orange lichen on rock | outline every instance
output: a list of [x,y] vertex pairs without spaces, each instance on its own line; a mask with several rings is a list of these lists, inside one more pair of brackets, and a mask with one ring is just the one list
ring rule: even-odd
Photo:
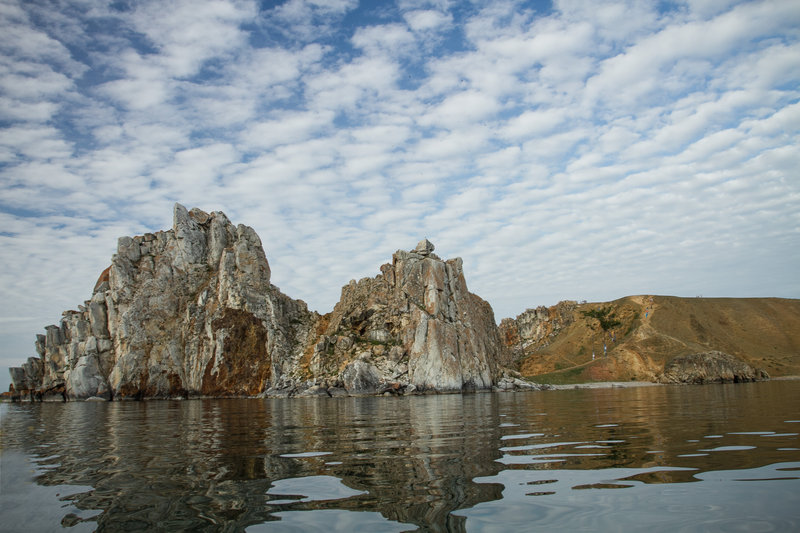
[[100,275],[94,287],[93,292],[97,291],[103,282],[109,282],[111,266],[109,265]]

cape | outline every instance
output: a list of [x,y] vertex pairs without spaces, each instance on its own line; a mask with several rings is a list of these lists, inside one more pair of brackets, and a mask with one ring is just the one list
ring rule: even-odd
[[606,303],[564,301],[554,306],[530,309],[497,325],[491,305],[467,289],[461,258],[442,260],[426,238],[410,251],[398,250],[373,278],[353,280],[342,288],[340,301],[325,316],[309,309],[305,302],[288,297],[272,284],[270,268],[258,235],[248,225],[233,225],[222,211],[209,213],[175,204],[171,230],[120,239],[110,265],[100,276],[89,299],[76,310],[64,311],[60,325],[50,325],[35,340],[37,355],[11,370],[11,399],[51,400],[216,397],[271,397],[368,395],[535,389],[566,383],[637,380],[670,383],[741,382],[800,373],[800,300],[772,298],[730,299],[633,296]]

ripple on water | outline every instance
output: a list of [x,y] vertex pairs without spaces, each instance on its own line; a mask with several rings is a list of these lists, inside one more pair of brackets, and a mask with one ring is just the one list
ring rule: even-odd
[[[43,466],[51,468],[59,465],[41,465],[36,463],[42,459],[31,457],[13,450],[4,450],[0,457],[0,509],[2,509],[2,525],[0,529],[11,531],[48,531],[57,529],[53,524],[59,524],[73,531],[93,531],[96,525],[93,519],[102,512],[95,509],[81,509],[74,505],[74,500],[77,496],[90,492],[93,487],[78,485],[42,485],[35,482],[33,478],[41,474]],[[52,456],[44,459],[52,460]]]
[[[797,503],[800,481],[800,427],[800,384],[773,383],[754,386],[642,389],[500,395],[433,396],[398,399],[370,398],[329,401],[238,400],[45,405],[0,405],[3,425],[1,461],[19,449],[29,458],[24,466],[37,485],[17,499],[15,490],[0,490],[1,528],[12,529],[6,515],[33,515],[30,530],[60,529],[139,530],[335,531],[346,530],[510,531],[515,529],[608,530],[755,530],[800,531]],[[1,477],[5,487],[8,472],[4,461]]]
[[279,505],[303,502],[312,502],[334,500],[339,500],[366,494],[366,491],[355,490],[347,486],[338,477],[323,475],[281,479],[273,482],[271,488],[265,493],[271,496],[282,496],[286,498],[267,502],[272,505]]
[[747,446],[741,445],[743,446],[721,446],[709,449],[698,450],[701,452],[717,452],[738,451],[744,451],[756,449],[756,446]]
[[[710,530],[715,531],[767,531],[796,530],[797,522],[787,511],[796,506],[796,497],[791,488],[797,484],[797,477],[785,471],[798,467],[798,463],[785,463],[750,469],[709,472],[701,472],[688,468],[655,467],[649,468],[615,468],[600,470],[504,470],[496,475],[474,479],[478,483],[498,483],[504,486],[503,499],[481,503],[453,513],[466,518],[465,530],[495,531],[499,532],[517,528],[528,531],[533,523],[541,530],[553,527],[565,530],[641,530],[651,527],[680,531]],[[531,491],[531,485],[544,484],[541,491]],[[652,506],[653,501],[658,501],[658,513]],[[785,486],[785,491],[771,488]]]
[[505,435],[501,437],[501,441],[508,440],[524,439],[544,436],[544,433],[522,433],[524,434],[519,434]]
[[577,445],[584,444],[584,442],[554,442],[550,443],[545,443],[526,445],[506,447],[499,448],[500,451],[504,452],[525,451],[551,448],[558,447],[574,446]]
[[311,510],[310,511],[278,512],[272,514],[281,520],[250,526],[245,529],[248,533],[254,533],[267,531],[296,532],[300,533],[313,532],[339,532],[372,531],[399,532],[417,529],[411,524],[406,524],[386,519],[378,512],[339,510]]

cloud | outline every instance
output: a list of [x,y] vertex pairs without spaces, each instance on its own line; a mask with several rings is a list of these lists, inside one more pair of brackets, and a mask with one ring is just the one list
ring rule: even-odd
[[[655,82],[663,78],[662,72],[668,72],[683,68],[685,60],[708,60],[706,67],[731,56],[738,57],[741,44],[755,39],[760,35],[796,25],[800,20],[800,12],[783,2],[758,2],[740,5],[709,20],[693,20],[671,24],[629,46],[624,52],[603,61],[599,73],[587,82],[587,96],[590,100],[603,99],[609,102],[629,102],[648,97],[653,94],[661,94],[662,85]],[[687,90],[691,83],[698,83],[697,76],[684,74],[673,77],[669,93],[678,94]]]
[[513,139],[537,137],[552,131],[558,126],[565,121],[567,117],[563,108],[556,108],[554,109],[528,110],[523,112],[507,121],[503,127],[502,131],[502,135],[507,138]]
[[251,20],[256,14],[253,4],[247,1],[211,2],[185,1],[173,1],[166,5],[160,2],[144,2],[136,6],[129,19],[134,29],[144,35],[158,52],[151,57],[168,77],[181,78],[195,75],[210,58],[225,57],[233,51],[241,48],[247,41],[247,33],[239,26],[245,22]]
[[444,13],[440,11],[427,9],[417,9],[404,12],[403,17],[406,22],[413,32],[428,32],[441,29],[448,26],[452,23],[452,16],[448,13]]
[[331,111],[309,111],[285,113],[277,116],[272,120],[253,123],[246,131],[242,132],[240,139],[249,150],[266,149],[285,144],[306,141],[316,134],[329,129],[332,125],[335,113]]
[[358,4],[357,0],[334,0],[330,1],[310,0],[288,0],[269,11],[264,17],[269,28],[281,33],[289,40],[311,41],[322,36],[327,36],[335,31],[335,24],[348,12],[356,8]]
[[390,95],[394,89],[399,73],[397,64],[380,58],[366,58],[362,57],[335,70],[330,70],[309,78],[306,82],[306,98],[310,103],[309,108],[317,110],[332,110],[356,114],[362,114],[363,104],[367,101],[375,101]]
[[359,28],[355,33],[352,39],[353,45],[362,50],[369,55],[382,54],[401,55],[409,52],[413,50],[415,41],[414,36],[401,24],[395,23],[363,28]]

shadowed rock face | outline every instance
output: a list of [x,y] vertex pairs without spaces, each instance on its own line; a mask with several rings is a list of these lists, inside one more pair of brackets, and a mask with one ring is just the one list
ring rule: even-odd
[[433,254],[434,245],[425,239],[411,252],[398,251],[376,278],[353,281],[342,289],[342,299],[325,318],[307,309],[306,303],[289,298],[270,283],[270,270],[260,240],[251,227],[233,225],[222,212],[207,213],[175,204],[172,230],[119,239],[110,267],[101,274],[90,299],[76,311],[65,311],[60,326],[48,326],[36,343],[39,356],[11,371],[14,389],[22,395],[34,391],[40,396],[83,398],[155,398],[192,395],[229,396],[321,394],[467,390],[492,388],[498,374],[497,362],[507,359],[490,305],[467,290],[460,259],[444,261]]
[[693,384],[712,383],[724,383],[761,381],[770,377],[765,372],[754,368],[733,356],[717,351],[706,352],[676,357],[669,361],[665,366],[664,372],[658,380],[663,383],[689,383]]

